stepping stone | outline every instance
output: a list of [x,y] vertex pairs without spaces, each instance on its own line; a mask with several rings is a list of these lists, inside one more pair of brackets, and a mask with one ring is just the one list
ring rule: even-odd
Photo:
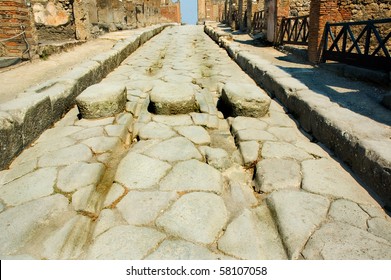
[[270,97],[262,90],[255,85],[250,84],[228,83],[223,87],[221,97],[222,105],[227,114],[231,116],[235,116],[260,117],[265,116],[268,112],[271,101]]
[[91,119],[107,117],[113,116],[125,110],[126,102],[126,87],[122,85],[115,84],[109,83],[101,83],[89,87],[80,94],[76,99],[77,105],[82,117],[86,119]]
[[195,92],[194,88],[190,85],[184,84],[176,84],[165,83],[156,85],[152,90],[150,96],[150,108],[151,112],[161,115],[180,114],[186,114],[192,112],[198,111],[198,105],[195,98]]

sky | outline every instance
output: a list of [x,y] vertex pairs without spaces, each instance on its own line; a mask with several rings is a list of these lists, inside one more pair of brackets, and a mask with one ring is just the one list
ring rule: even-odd
[[183,23],[192,24],[196,24],[197,20],[197,0],[182,0],[180,1],[181,7],[181,11],[182,21]]

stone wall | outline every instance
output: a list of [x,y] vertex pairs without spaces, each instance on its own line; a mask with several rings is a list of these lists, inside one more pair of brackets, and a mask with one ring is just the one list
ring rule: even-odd
[[21,35],[17,36],[23,32],[22,26],[24,26],[26,39],[32,49],[36,41],[36,37],[35,30],[32,23],[32,16],[25,0],[1,1],[0,2],[0,56],[19,57],[27,58],[28,56],[26,43]]
[[167,1],[163,4],[162,4],[160,8],[161,12],[161,16],[171,22],[181,23],[181,17],[180,6],[180,2],[173,3],[172,1]]
[[311,0],[290,0],[290,12],[289,10],[290,16],[296,16],[309,15],[310,5]]

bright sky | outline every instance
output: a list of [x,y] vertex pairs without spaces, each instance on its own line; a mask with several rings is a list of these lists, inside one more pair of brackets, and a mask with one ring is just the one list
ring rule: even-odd
[[183,23],[192,24],[196,24],[197,22],[197,0],[181,0],[181,9],[182,21]]

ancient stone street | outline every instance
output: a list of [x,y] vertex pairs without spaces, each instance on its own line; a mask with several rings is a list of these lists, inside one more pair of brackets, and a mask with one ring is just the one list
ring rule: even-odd
[[[0,258],[35,259],[184,259],[214,260],[249,259],[391,259],[391,220],[376,198],[351,170],[311,136],[303,132],[297,122],[276,99],[272,99],[204,31],[203,26],[170,26],[141,46],[97,84],[86,89],[77,99],[87,111],[79,117],[79,108],[75,106],[15,159],[7,170],[0,171]],[[126,89],[126,101],[121,97]]]

